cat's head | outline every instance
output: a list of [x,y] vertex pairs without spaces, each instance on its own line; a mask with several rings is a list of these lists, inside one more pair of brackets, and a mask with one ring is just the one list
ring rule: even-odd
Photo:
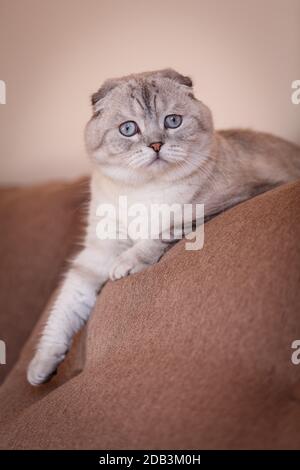
[[204,165],[209,155],[213,132],[213,124],[210,110],[193,96],[191,79],[170,69],[144,73],[106,81],[103,85],[92,97],[93,115],[86,127],[85,139],[88,152],[104,173],[115,179],[126,182],[141,182],[157,179],[172,181],[191,174],[199,167]]

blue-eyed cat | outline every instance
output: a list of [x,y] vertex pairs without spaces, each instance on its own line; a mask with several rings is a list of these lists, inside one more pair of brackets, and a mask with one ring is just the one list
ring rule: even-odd
[[83,248],[73,260],[51,310],[35,355],[28,368],[28,380],[33,386],[47,381],[64,357],[69,348],[74,335],[88,319],[101,288],[108,279],[115,280],[140,271],[159,260],[169,245],[164,239],[149,239],[133,240],[129,237],[121,239],[99,240],[96,231],[98,220],[97,209],[100,204],[118,205],[119,195],[127,195],[129,203],[141,203],[148,207],[154,203],[205,204],[205,216],[217,213],[268,189],[300,177],[300,148],[273,135],[243,130],[215,131],[210,109],[194,96],[191,79],[170,69],[144,73],[106,81],[92,97],[93,114],[87,125],[85,135],[87,151],[93,161],[93,171],[91,181],[91,196],[86,234]]

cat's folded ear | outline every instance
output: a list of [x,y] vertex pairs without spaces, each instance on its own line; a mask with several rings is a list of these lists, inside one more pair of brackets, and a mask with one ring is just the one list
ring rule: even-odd
[[190,87],[192,87],[193,83],[191,78],[187,76],[185,76],[170,68],[167,68],[157,72],[158,75],[164,78],[168,78],[175,81],[180,84]]
[[121,80],[117,79],[107,79],[99,89],[98,91],[91,95],[91,103],[93,107],[111,91],[117,86],[120,84]]

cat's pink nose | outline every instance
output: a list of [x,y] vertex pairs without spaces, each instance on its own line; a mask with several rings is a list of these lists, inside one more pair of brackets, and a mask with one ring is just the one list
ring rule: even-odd
[[156,143],[152,143],[148,146],[150,147],[157,153],[159,152],[163,144],[163,142],[154,142]]

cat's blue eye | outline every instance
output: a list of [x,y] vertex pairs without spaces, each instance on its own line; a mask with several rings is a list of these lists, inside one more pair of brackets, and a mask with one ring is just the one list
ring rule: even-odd
[[183,120],[181,115],[173,114],[172,114],[165,117],[164,124],[165,128],[168,128],[173,129],[177,128],[182,124],[182,120]]
[[130,137],[134,135],[138,132],[139,129],[135,121],[126,121],[119,126],[119,130],[121,134],[127,137]]

